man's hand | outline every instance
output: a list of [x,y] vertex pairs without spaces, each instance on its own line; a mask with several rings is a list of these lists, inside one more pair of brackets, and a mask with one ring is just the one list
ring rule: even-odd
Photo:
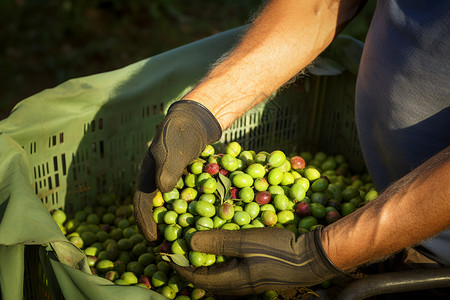
[[187,165],[199,156],[206,146],[220,139],[222,132],[220,125],[210,111],[198,102],[187,100],[180,100],[171,105],[165,118],[159,126],[152,142],[142,162],[140,172],[137,190],[134,196],[135,218],[139,228],[148,241],[154,241],[158,239],[158,232],[156,224],[153,218],[153,199],[159,189],[162,193],[172,191]]
[[262,293],[266,291],[284,289],[299,286],[312,286],[342,273],[328,258],[323,250],[321,243],[321,235],[322,227],[297,237],[290,230],[269,227],[234,231],[222,230],[213,230],[197,232],[192,237],[190,243],[193,250],[212,254],[229,256],[234,257],[227,262],[208,267],[193,268],[189,267],[181,267],[171,263],[173,269],[195,285],[217,295],[240,296]]

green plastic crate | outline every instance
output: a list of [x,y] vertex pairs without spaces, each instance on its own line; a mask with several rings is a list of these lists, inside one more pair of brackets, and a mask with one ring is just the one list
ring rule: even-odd
[[[96,196],[100,193],[114,193],[121,196],[130,195],[138,173],[138,169],[148,145],[171,103],[177,100],[194,86],[216,59],[234,45],[242,32],[243,28],[237,28],[167,52],[114,71],[70,80],[52,89],[45,90],[19,103],[8,118],[0,122],[0,165],[6,163],[7,154],[17,151],[22,166],[12,163],[6,169],[17,168],[19,172],[28,173],[30,186],[24,185],[29,203],[43,202],[46,211],[62,208],[69,213],[96,202]],[[288,153],[306,150],[314,151],[323,150],[330,154],[344,153],[354,170],[361,171],[365,168],[358,142],[354,120],[354,88],[356,80],[355,67],[348,63],[359,59],[360,52],[342,51],[346,44],[355,44],[352,49],[362,49],[362,45],[354,40],[343,37],[334,42],[329,54],[334,60],[335,68],[327,71],[322,69],[320,61],[312,72],[319,75],[307,75],[279,92],[272,100],[264,102],[248,112],[223,133],[222,142],[239,141],[245,149],[272,151],[280,148]],[[41,232],[36,240],[21,238],[23,232],[0,218],[0,228],[9,227],[17,231],[18,238],[16,243],[6,242],[0,238],[0,252],[2,247],[27,245],[24,252],[24,274],[17,270],[17,278],[24,277],[24,299],[40,299],[63,298],[63,294],[77,298],[85,292],[103,285],[103,281],[84,286],[88,282],[101,280],[60,263],[51,248],[64,244],[55,232],[54,223],[48,213],[45,220],[53,232]],[[120,300],[125,287],[107,286],[96,290],[98,300],[115,295]],[[148,299],[149,293],[138,288],[129,289],[125,293],[134,299]],[[17,295],[20,291],[20,286],[13,288],[4,284],[1,288],[4,295]],[[33,219],[35,212],[25,210],[26,216],[17,222]],[[2,152],[1,148],[7,144],[10,150]],[[4,208],[11,206],[1,198]],[[342,56],[342,64],[335,64],[338,58]],[[152,299],[157,299],[158,295],[152,294]],[[2,213],[8,213],[8,209],[2,209]],[[9,193],[17,194],[16,188]],[[326,62],[328,58],[324,56],[322,62]]]

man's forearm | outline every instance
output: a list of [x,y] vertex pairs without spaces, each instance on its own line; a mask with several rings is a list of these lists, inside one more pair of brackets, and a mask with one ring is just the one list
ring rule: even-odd
[[322,240],[325,251],[333,263],[340,268],[346,270],[397,252],[405,247],[413,245],[450,227],[450,219],[448,215],[450,208],[450,147],[448,147],[436,155],[392,185],[376,199],[353,213],[325,228]]
[[207,107],[217,118],[223,129],[227,128],[237,119],[256,104],[260,103],[303,69],[321,53],[331,42],[339,29],[355,15],[362,1],[284,0],[273,0],[268,3],[246,33],[238,45],[222,62],[215,66],[201,83],[182,98],[198,101]]

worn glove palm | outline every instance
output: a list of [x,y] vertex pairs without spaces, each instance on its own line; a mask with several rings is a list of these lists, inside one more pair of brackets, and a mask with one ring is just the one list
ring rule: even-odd
[[159,126],[152,142],[141,164],[139,179],[133,202],[135,209],[135,219],[140,230],[148,241],[154,241],[158,239],[158,232],[156,224],[153,218],[153,200],[158,190],[165,192],[171,191],[175,186],[187,165],[200,155],[206,146],[220,139],[222,132],[220,124],[210,111],[198,102],[187,100],[180,100],[171,105],[165,118]]
[[214,230],[197,232],[191,238],[190,245],[194,251],[235,257],[227,262],[208,267],[183,267],[170,263],[173,269],[196,286],[204,289],[216,295],[239,296],[259,294],[271,290],[277,290],[300,286],[312,286],[342,273],[328,258],[323,250],[320,238],[322,226],[314,231],[303,234],[298,237],[289,230],[277,228],[257,228],[234,231],[222,230]]

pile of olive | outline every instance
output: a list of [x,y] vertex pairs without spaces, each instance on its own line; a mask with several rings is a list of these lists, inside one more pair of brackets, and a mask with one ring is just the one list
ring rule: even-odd
[[[352,212],[377,196],[369,175],[354,175],[342,155],[330,156],[321,151],[314,154],[304,152],[287,156],[283,151],[277,150],[272,152],[243,150],[238,143],[233,142],[220,148],[216,145],[208,145],[197,159],[187,166],[184,173],[173,190],[167,193],[158,193],[153,200],[154,212],[153,217],[164,240],[156,247],[149,245],[135,224],[131,195],[122,200],[112,195],[99,195],[96,206],[87,206],[67,219],[63,211],[57,209],[52,215],[69,240],[85,252],[92,273],[105,278],[119,285],[135,285],[154,290],[171,299],[214,299],[207,296],[204,290],[197,288],[172,271],[167,260],[171,260],[179,265],[208,266],[226,261],[228,257],[192,251],[189,247],[189,240],[193,233],[200,230],[220,229],[233,230],[269,226],[286,228],[298,235],[313,229],[317,226],[325,226]],[[267,292],[265,298],[276,297],[276,292]]]

